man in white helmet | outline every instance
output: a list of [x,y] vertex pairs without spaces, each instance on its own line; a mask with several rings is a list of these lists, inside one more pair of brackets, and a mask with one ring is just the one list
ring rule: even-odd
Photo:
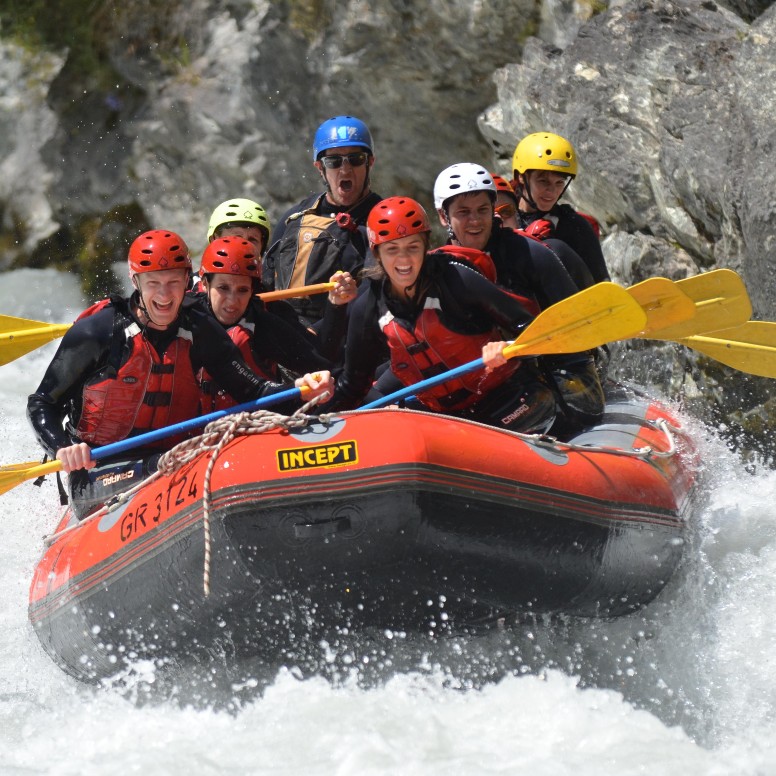
[[[450,239],[445,249],[455,252],[457,246],[486,253],[492,260],[498,284],[515,293],[535,300],[541,310],[572,295],[590,282],[577,285],[564,264],[555,253],[539,241],[502,226],[494,211],[497,189],[490,173],[481,164],[459,163],[448,167],[439,174],[434,185],[434,201],[440,222],[447,230]],[[567,434],[581,426],[594,424],[600,420],[604,407],[604,395],[592,356],[587,352],[542,358],[548,380],[555,389],[560,412],[552,431],[557,434]],[[579,257],[569,256],[568,261],[580,262],[580,273],[584,268]]]

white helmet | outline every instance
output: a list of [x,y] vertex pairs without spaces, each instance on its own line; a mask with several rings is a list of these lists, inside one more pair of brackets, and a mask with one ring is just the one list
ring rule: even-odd
[[434,207],[440,210],[449,198],[459,194],[480,191],[486,191],[491,193],[491,197],[495,202],[497,190],[491,175],[485,168],[480,165],[472,163],[457,163],[443,170],[438,176],[434,185]]

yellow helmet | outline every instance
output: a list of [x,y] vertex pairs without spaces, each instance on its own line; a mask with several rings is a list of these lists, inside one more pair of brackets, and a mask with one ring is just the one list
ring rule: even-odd
[[577,173],[577,158],[572,144],[564,138],[556,134],[542,132],[531,134],[522,139],[518,144],[513,155],[513,172],[523,174],[528,170],[545,170],[575,177]]

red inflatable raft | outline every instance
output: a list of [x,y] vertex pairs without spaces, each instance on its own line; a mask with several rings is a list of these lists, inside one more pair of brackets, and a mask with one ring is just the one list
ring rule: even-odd
[[610,396],[604,422],[563,445],[446,417],[403,410],[358,411],[294,430],[284,429],[235,438],[224,446],[213,465],[208,509],[202,496],[210,454],[203,452],[173,474],[152,479],[116,508],[78,522],[67,512],[37,566],[31,586],[29,616],[44,648],[66,671],[84,680],[112,675],[134,658],[169,658],[228,646],[235,655],[260,655],[321,622],[400,628],[456,629],[490,614],[555,612],[581,616],[614,616],[628,613],[655,598],[680,563],[686,520],[692,501],[696,455],[679,422],[660,404],[621,389]]

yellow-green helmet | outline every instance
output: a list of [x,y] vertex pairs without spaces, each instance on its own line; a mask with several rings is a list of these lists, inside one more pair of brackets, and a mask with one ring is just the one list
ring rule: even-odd
[[577,158],[572,144],[564,138],[556,134],[541,132],[531,134],[522,139],[518,144],[513,155],[513,170],[515,175],[524,173],[528,170],[545,170],[575,177],[577,173]]
[[252,200],[241,198],[233,198],[225,201],[218,205],[211,215],[208,228],[207,240],[211,240],[218,227],[227,224],[241,224],[258,226],[263,231],[265,238],[265,245],[268,240],[271,227],[266,213],[260,204]]

